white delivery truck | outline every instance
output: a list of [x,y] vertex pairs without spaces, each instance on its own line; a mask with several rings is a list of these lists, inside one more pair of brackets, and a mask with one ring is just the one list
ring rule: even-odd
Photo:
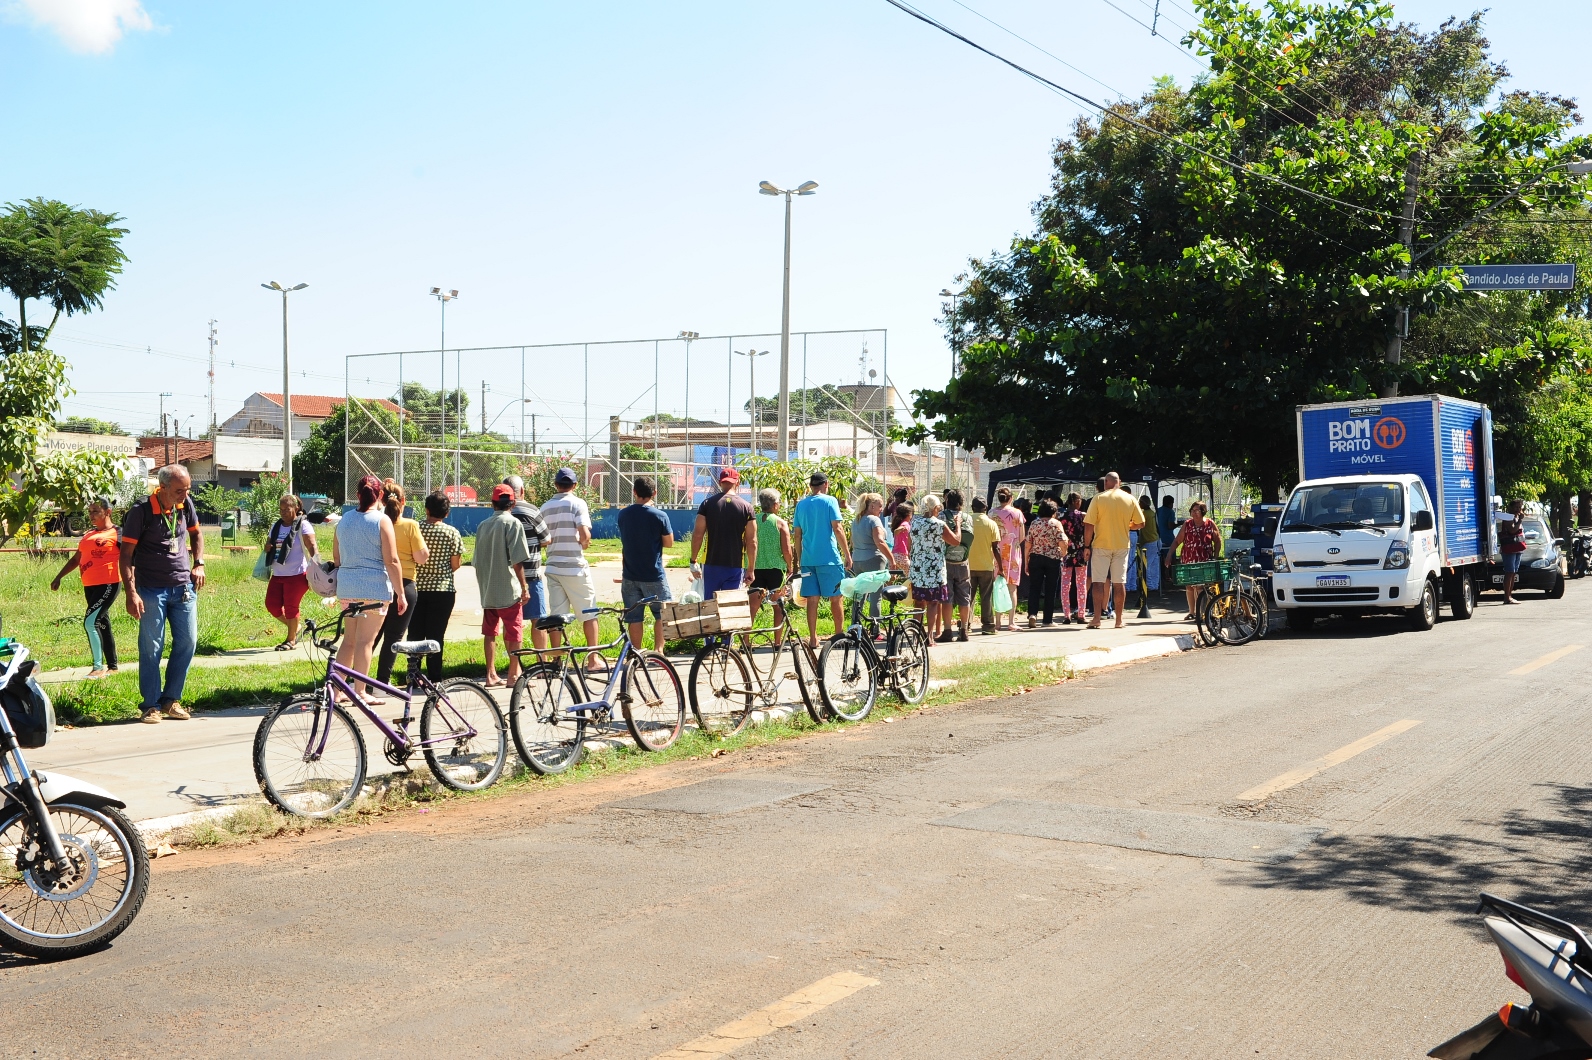
[[1487,406],[1442,395],[1299,406],[1297,416],[1301,483],[1293,489],[1278,524],[1274,545],[1272,588],[1275,604],[1284,610],[1289,629],[1304,630],[1323,615],[1401,610],[1415,629],[1430,629],[1436,623],[1440,599],[1448,602],[1455,619],[1469,619],[1494,549],[1490,500],[1493,494],[1491,417]]

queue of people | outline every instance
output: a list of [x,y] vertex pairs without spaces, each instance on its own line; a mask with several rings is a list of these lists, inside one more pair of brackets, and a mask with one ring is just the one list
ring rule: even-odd
[[[904,577],[932,643],[967,642],[976,609],[982,636],[1016,629],[1017,602],[1026,596],[1028,629],[1075,623],[1123,625],[1125,596],[1137,583],[1141,556],[1146,590],[1160,592],[1164,567],[1220,558],[1222,535],[1199,499],[1180,518],[1171,498],[1133,497],[1112,472],[1094,496],[1046,494],[1032,502],[1001,486],[992,507],[953,488],[909,501],[908,490],[858,495],[848,531],[826,475],[814,474],[788,521],[779,514],[783,499],[777,489],[760,490],[755,508],[739,495],[740,474],[724,467],[717,493],[698,506],[689,560],[706,596],[722,588],[751,588],[755,605],[795,587],[805,601],[807,637],[816,647],[819,610],[827,599],[835,629],[847,625],[839,584],[846,575],[889,569]],[[140,717],[146,723],[187,719],[182,698],[197,639],[197,593],[205,584],[203,542],[185,468],[160,468],[154,493],[130,508],[118,529],[109,499],[89,504],[90,529],[50,584],[54,591],[76,571],[85,597],[83,627],[92,659],[91,679],[118,672],[119,656],[108,616],[119,595],[138,626]],[[465,551],[461,533],[447,523],[451,502],[440,490],[424,498],[422,520],[408,517],[402,485],[367,474],[356,485],[356,508],[335,525],[332,548],[338,602],[380,605],[347,620],[338,660],[391,686],[399,640],[443,640],[457,600],[455,577]],[[594,607],[597,597],[585,553],[591,542],[591,518],[572,469],[555,474],[555,495],[538,509],[517,475],[491,490],[492,515],[477,529],[473,565],[480,598],[487,686],[512,684],[527,626],[535,649],[550,644],[535,620]],[[672,599],[663,555],[675,540],[667,514],[655,507],[657,486],[645,476],[632,481],[632,504],[619,514],[624,618],[633,646],[643,647],[645,611],[653,615],[655,649],[661,604]],[[311,565],[323,558],[299,497],[288,494],[264,537],[265,609],[284,628],[277,652],[297,648]],[[880,616],[880,593],[854,599],[849,621]],[[432,681],[442,678],[442,652],[417,660]],[[587,646],[598,644],[598,622],[586,618],[582,630]],[[358,692],[372,706],[382,702],[376,686]],[[496,646],[500,637],[508,662],[500,678]],[[1190,588],[1186,621],[1194,614],[1198,588]]]

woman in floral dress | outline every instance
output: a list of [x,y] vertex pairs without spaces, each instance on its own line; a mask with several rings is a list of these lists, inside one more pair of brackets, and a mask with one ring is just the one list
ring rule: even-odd
[[1082,544],[1084,532],[1084,518],[1081,495],[1075,491],[1067,495],[1064,509],[1057,517],[1061,523],[1068,539],[1067,555],[1062,562],[1060,581],[1060,598],[1063,623],[1085,624],[1089,590],[1088,583],[1087,561]]
[[919,515],[912,518],[909,529],[910,541],[909,580],[914,601],[923,605],[925,610],[925,625],[930,644],[935,643],[940,632],[949,625],[951,607],[945,556],[946,545],[960,544],[960,535],[948,527],[945,521],[938,517],[942,507],[939,497],[931,493],[922,497]]
[[[1176,532],[1174,539],[1175,563],[1188,563],[1207,562],[1218,558],[1222,551],[1222,541],[1218,525],[1206,516],[1206,506],[1202,501],[1196,500],[1191,503],[1189,518]],[[1204,586],[1187,586],[1186,591],[1188,611],[1184,621],[1193,621],[1200,594]]]
[[[1022,543],[1026,535],[1026,522],[1021,511],[1013,505],[1013,494],[1009,488],[1003,486],[996,490],[997,507],[989,513],[1002,529],[1000,544],[1002,560],[1013,603],[1013,611],[1006,613],[1006,630],[1015,629],[1015,607],[1023,571]],[[1001,615],[995,616],[997,630],[1001,628]]]

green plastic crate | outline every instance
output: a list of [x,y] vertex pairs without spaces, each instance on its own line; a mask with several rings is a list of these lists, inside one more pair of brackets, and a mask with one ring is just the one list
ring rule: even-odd
[[1172,566],[1173,582],[1178,587],[1202,586],[1219,583],[1225,588],[1229,578],[1229,561],[1224,558],[1217,560],[1193,563],[1179,563]]

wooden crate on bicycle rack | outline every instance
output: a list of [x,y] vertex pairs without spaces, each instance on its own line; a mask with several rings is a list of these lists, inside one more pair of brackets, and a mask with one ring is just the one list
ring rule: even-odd
[[[717,631],[717,602],[710,601],[697,603],[665,602],[661,604],[660,621],[662,625],[662,639],[667,640],[681,640],[697,637],[704,633]],[[713,628],[705,628],[705,623]]]
[[753,624],[749,598],[749,590],[721,590],[715,593],[715,604],[717,604],[717,629],[703,632],[732,632],[750,630]]

